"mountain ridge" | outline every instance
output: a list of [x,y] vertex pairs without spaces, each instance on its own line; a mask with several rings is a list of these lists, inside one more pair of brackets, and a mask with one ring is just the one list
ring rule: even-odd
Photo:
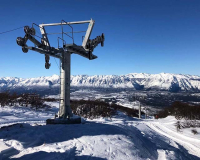
[[[137,90],[163,90],[175,92],[182,91],[200,91],[200,76],[184,74],[158,73],[160,74],[137,73],[131,73],[123,75],[95,75],[91,76],[85,75],[71,75],[71,87],[81,87],[104,88],[123,88],[123,89],[127,88]],[[54,74],[55,75],[45,77],[45,76],[34,78],[28,78],[8,77],[4,77],[0,78],[0,91],[16,89],[20,88],[27,89],[35,89],[42,88],[46,89],[59,87],[60,80],[58,75]]]

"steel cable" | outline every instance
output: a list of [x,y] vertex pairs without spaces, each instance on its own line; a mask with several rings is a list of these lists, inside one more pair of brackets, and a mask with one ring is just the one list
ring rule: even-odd
[[0,35],[3,34],[7,33],[20,29],[24,27],[25,26],[17,28],[11,30],[5,31],[0,33]]

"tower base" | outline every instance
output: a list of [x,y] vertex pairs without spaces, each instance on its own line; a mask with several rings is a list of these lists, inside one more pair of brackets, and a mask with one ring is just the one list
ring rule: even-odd
[[46,124],[80,124],[81,122],[81,117],[80,117],[76,115],[75,115],[69,119],[56,118],[54,119],[48,119],[46,120]]

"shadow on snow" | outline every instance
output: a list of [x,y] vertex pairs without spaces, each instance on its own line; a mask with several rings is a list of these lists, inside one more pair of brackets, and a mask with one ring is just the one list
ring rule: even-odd
[[[0,139],[9,140],[17,140],[22,144],[25,149],[31,147],[36,147],[45,144],[59,143],[60,142],[71,140],[85,136],[111,135],[122,135],[128,139],[132,144],[127,148],[131,151],[132,157],[136,157],[144,159],[150,158],[151,159],[158,159],[158,149],[162,149],[172,151],[174,151],[175,155],[178,159],[188,159],[195,160],[200,158],[190,154],[181,146],[177,149],[169,144],[170,139],[167,138],[153,132],[149,131],[149,135],[144,136],[144,134],[134,126],[128,126],[124,120],[125,125],[118,124],[112,125],[92,122],[88,122],[84,124],[64,125],[47,125],[39,126],[41,125],[32,126],[29,124],[19,124],[8,127],[2,128],[0,130]],[[76,159],[81,160],[86,159],[103,160],[103,158],[96,157],[83,155],[77,155],[76,147],[73,148],[63,153],[57,152],[49,152],[41,151],[25,155],[19,158],[23,160],[27,159],[31,160],[40,159]],[[3,159],[9,159],[10,156],[16,155],[20,152],[13,148],[2,151]]]

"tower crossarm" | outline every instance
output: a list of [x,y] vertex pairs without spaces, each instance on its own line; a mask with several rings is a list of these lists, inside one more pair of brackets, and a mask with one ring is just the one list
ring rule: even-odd
[[90,23],[91,21],[92,20],[87,20],[85,21],[78,21],[63,23],[55,23],[45,24],[41,24],[39,25],[40,27],[51,26],[66,25],[71,24],[69,25],[74,24],[79,24]]
[[83,21],[67,22],[63,21],[60,23],[55,23],[45,24],[41,24],[39,25],[41,33],[46,40],[47,38],[47,42],[48,40],[46,34],[45,28],[43,27],[50,26],[56,26],[61,25],[59,26],[66,25],[81,24],[89,23],[88,28],[86,32],[86,35],[85,36],[82,44],[83,48],[87,50],[88,52],[89,50],[90,49],[86,49],[86,46],[88,42],[93,28],[95,23],[95,21],[91,19],[92,20]]
[[69,51],[69,52],[77,54],[85,58],[92,60],[97,58],[97,56],[92,54],[93,53],[89,53],[89,51],[87,51],[81,46],[79,46],[75,44],[68,44],[63,46],[65,50]]
[[39,52],[39,53],[48,55],[53,57],[58,58],[60,59],[61,57],[61,52],[60,54],[61,50],[57,49],[56,49],[53,51],[47,51],[43,49],[34,47],[30,47],[26,46],[25,48],[26,48],[33,51]]

